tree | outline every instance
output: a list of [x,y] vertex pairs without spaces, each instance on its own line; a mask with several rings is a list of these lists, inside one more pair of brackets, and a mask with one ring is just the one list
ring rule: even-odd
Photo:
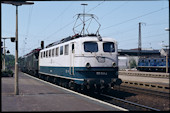
[[14,67],[15,63],[15,59],[14,55],[5,55],[5,64],[7,68],[10,68]]
[[136,62],[134,58],[133,58],[129,60],[130,68],[136,68],[137,67]]

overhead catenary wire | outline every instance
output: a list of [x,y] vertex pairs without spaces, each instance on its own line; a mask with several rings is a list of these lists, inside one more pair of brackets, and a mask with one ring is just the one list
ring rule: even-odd
[[130,1],[127,1],[123,3],[117,7],[113,9],[107,13],[106,13],[100,18],[102,19],[108,15],[119,9],[123,6],[129,2]]
[[51,36],[62,30],[75,22],[75,21],[76,20],[72,21],[69,23],[65,25],[56,31],[45,38],[43,40],[49,39]]
[[137,17],[132,18],[124,21],[117,24],[111,25],[100,30],[106,30],[106,29],[114,27],[125,23],[139,18],[152,14],[158,12],[167,8],[169,7],[163,7],[165,8],[161,8],[161,9],[150,12]]
[[[147,13],[147,14],[144,14],[140,16],[128,20],[126,20],[120,23],[116,24],[116,27],[117,25],[125,23],[135,19],[134,20],[148,15],[159,11],[165,9],[165,8],[161,8],[162,9],[156,10],[156,11],[152,11],[153,12]],[[66,27],[68,27],[69,25],[73,24],[74,21],[69,22],[68,24],[66,24],[60,28],[58,30],[52,33],[53,33],[46,37],[46,38],[43,39],[46,40],[52,37],[51,36],[52,36],[58,32],[66,28]],[[105,2],[103,1],[94,7],[89,10],[88,10],[89,13],[91,11],[95,9],[103,3]],[[108,27],[115,27],[113,25]],[[107,28],[104,28],[102,30],[108,29]],[[166,7],[167,8],[167,7]]]
[[[156,36],[167,35],[169,33],[160,33],[162,34],[158,34],[147,36],[142,37],[142,38],[155,37]],[[121,42],[130,41],[136,39],[137,41],[137,38],[129,38],[132,40],[127,39],[129,40],[118,41]]]
[[26,32],[25,39],[23,41],[23,54],[25,54],[25,47],[27,43],[27,40],[30,28],[31,19],[33,7],[33,5],[29,7],[29,12],[28,19]]
[[[54,20],[50,22],[44,29],[39,32],[40,33],[41,33],[51,26],[56,20],[60,17],[68,10],[70,6],[73,6],[70,4],[74,4],[73,3],[72,1],[71,3],[67,5],[67,6],[57,17],[53,19]],[[64,26],[60,28],[56,31],[46,37],[47,38],[41,39],[43,40],[47,40],[48,39],[53,35],[67,27],[72,24],[73,24],[74,21],[72,21],[70,22]],[[27,51],[28,51],[36,47],[37,45],[38,44],[35,45],[31,48],[27,49]]]
[[65,7],[67,8],[64,8],[64,10],[51,21],[50,22],[47,26],[46,24],[46,27],[39,32],[40,33],[45,32],[43,31],[47,30],[47,28],[48,28],[52,25],[53,25],[55,21],[61,17],[63,14],[64,16],[64,13],[68,10],[71,5],[72,7],[73,2],[72,2]]
[[[50,35],[43,39],[44,40],[48,39],[53,35],[67,27],[75,22],[75,21],[76,20],[72,21],[59,29]],[[105,0],[99,3],[99,4],[87,11],[87,13],[93,10],[105,2]]]
[[105,0],[104,0],[98,4],[94,7],[88,10],[87,13],[88,13],[96,8],[105,2]]

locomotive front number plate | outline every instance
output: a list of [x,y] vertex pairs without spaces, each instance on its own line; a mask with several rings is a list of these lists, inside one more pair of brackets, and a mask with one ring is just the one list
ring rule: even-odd
[[96,72],[96,75],[107,75],[107,72]]

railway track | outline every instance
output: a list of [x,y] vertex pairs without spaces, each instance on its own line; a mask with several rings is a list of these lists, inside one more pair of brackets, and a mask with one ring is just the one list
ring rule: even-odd
[[78,92],[84,94],[91,97],[104,101],[111,104],[116,105],[120,107],[122,107],[129,110],[130,111],[162,111],[160,110],[155,108],[140,104],[130,101],[125,100],[120,98],[120,97],[111,96],[110,94],[104,93],[100,93],[96,92],[92,93],[82,92]]
[[115,89],[121,91],[119,90],[124,91],[133,92],[134,94],[134,92],[138,94],[142,94],[140,93],[152,96],[157,96],[157,97],[169,99],[170,97],[170,96],[169,92],[162,92],[154,90],[146,89],[138,87],[133,87],[121,85],[119,88],[115,88]]
[[108,95],[104,94],[100,94],[100,95],[111,99],[113,100],[109,102],[114,103],[115,103],[115,101],[119,102],[119,105],[121,105],[121,108],[123,104],[123,107],[131,111],[131,110],[134,111],[142,110],[143,111],[159,111],[161,110],[157,109],[147,106],[136,103],[122,99],[118,98]]

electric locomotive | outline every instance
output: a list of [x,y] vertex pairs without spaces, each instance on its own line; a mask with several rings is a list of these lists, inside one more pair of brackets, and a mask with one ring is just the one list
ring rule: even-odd
[[[69,37],[58,42],[53,45],[49,45],[51,46],[44,49],[42,49],[39,53],[39,72],[40,76],[42,76],[46,75],[58,78],[58,82],[63,82],[58,84],[63,84],[69,87],[74,87],[79,86],[83,88],[104,88],[116,85],[120,85],[121,81],[118,77],[118,60],[117,45],[116,41],[111,38],[102,38],[102,40],[100,36],[92,36],[88,35],[86,36],[77,36],[77,38],[73,37]],[[63,40],[67,40],[64,43]]]
[[[119,85],[123,82],[118,77],[118,54],[117,43],[113,38],[105,37],[101,37],[99,33],[99,29],[101,25],[99,23],[96,18],[94,14],[88,14],[82,13],[84,14],[77,14],[77,20],[73,28],[74,36],[70,36],[66,38],[64,38],[56,42],[52,43],[48,45],[44,48],[44,47],[37,53],[39,53],[38,58],[38,77],[42,79],[48,80],[60,85],[71,88],[78,89],[80,88],[84,90],[87,89],[93,89],[97,90],[106,89],[113,87],[115,85]],[[99,26],[99,27],[96,32],[97,33],[90,34],[88,30],[90,26],[90,22],[94,19]],[[80,30],[77,34],[77,32],[76,28],[81,25],[83,25],[82,30]],[[85,32],[85,26],[87,21],[90,21]],[[82,24],[76,25],[78,20],[81,20]],[[26,62],[30,62],[30,60],[25,60]],[[85,17],[87,17],[87,20],[85,20]],[[25,67],[28,68],[28,66]]]
[[31,51],[31,52],[23,56],[19,61],[19,66],[21,71],[24,72],[25,72],[34,76],[37,76],[38,74],[39,68],[38,70],[38,66],[39,62],[38,64],[39,59],[38,61],[39,56],[39,52],[41,49],[42,48],[38,48]]

